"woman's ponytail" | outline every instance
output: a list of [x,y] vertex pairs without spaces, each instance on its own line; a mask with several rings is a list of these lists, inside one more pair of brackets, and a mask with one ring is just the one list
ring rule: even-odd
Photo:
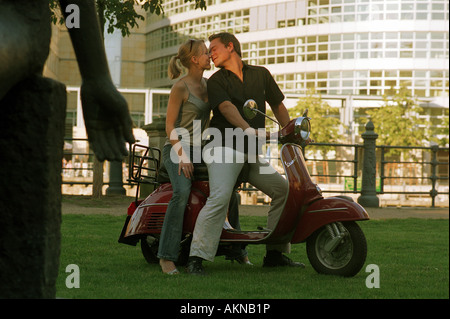
[[170,61],[169,63],[168,72],[170,79],[175,79],[179,77],[181,73],[182,70],[179,65],[178,62],[179,57],[177,56],[173,56]]

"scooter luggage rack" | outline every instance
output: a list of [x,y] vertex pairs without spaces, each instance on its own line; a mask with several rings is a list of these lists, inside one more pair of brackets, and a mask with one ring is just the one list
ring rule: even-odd
[[157,180],[161,161],[161,149],[154,147],[150,147],[138,144],[134,144],[131,146],[130,144],[129,166],[130,165],[128,182],[137,184],[136,197],[135,201],[138,202],[140,184],[152,184],[158,187],[159,183]]

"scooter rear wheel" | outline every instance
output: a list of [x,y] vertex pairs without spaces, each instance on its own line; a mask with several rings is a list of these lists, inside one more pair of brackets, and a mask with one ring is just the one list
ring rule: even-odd
[[[154,236],[147,236],[141,239],[141,251],[146,261],[151,264],[159,263],[158,253],[159,245],[159,234]],[[176,265],[183,266],[187,264],[188,259],[189,255],[190,243],[192,239],[191,236],[187,236],[180,242],[180,250],[178,258]]]
[[141,239],[141,251],[146,261],[150,264],[152,264],[159,263],[159,259],[157,256],[159,245],[159,237],[149,236],[147,236]]
[[354,221],[340,223],[340,227],[343,232],[344,236],[337,245],[331,252],[326,249],[330,244],[333,238],[326,226],[319,229],[308,238],[306,247],[309,260],[314,269],[319,273],[324,274],[348,277],[356,275],[361,269],[366,259],[367,253],[367,245],[364,233]]

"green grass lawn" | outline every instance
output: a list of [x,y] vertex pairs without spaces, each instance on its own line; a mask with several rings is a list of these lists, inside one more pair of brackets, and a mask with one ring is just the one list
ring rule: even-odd
[[[296,261],[303,261],[306,265],[306,269],[290,269],[286,268],[268,269],[261,267],[265,247],[261,245],[248,246],[249,256],[255,266],[249,267],[225,261],[224,257],[217,257],[214,263],[204,262],[209,276],[199,278],[183,273],[177,276],[168,276],[161,273],[159,265],[151,265],[146,263],[141,253],[139,245],[135,247],[117,243],[125,218],[106,215],[63,215],[60,269],[57,285],[57,298],[142,298],[163,299],[167,298],[194,299],[331,299],[339,298],[366,299],[408,299],[449,298],[449,221],[429,219],[373,220],[359,223],[366,236],[368,244],[368,253],[366,263],[360,273],[350,279],[316,274],[307,260],[305,244],[293,245],[290,257]],[[366,279],[370,273],[365,271],[368,264],[378,265],[380,274],[380,288],[366,288]],[[66,281],[73,273],[65,271],[69,264],[77,264],[80,272],[79,288],[66,288]],[[244,229],[255,229],[259,225],[265,225],[266,217],[254,217],[244,216],[240,219]]]

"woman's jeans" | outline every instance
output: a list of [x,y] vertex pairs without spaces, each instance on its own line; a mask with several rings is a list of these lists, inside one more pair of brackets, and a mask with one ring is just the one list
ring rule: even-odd
[[182,174],[178,175],[179,164],[172,161],[170,154],[173,145],[165,145],[163,149],[163,161],[171,181],[173,191],[173,195],[168,205],[161,233],[158,252],[158,257],[176,262],[178,258],[183,226],[184,214],[191,190],[192,181]]

